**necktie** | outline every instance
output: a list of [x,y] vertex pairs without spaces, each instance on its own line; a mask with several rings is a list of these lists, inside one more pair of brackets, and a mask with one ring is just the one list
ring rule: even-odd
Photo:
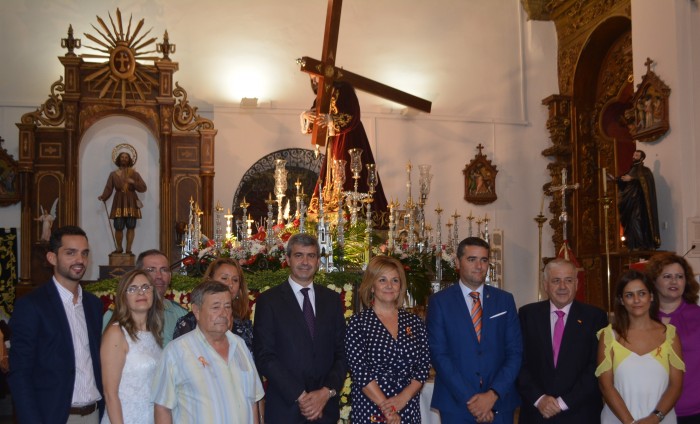
[[309,296],[309,288],[304,288],[300,290],[304,298],[303,303],[302,311],[308,327],[310,334],[313,340],[315,333],[315,318],[314,313]]
[[556,321],[554,326],[553,339],[553,350],[554,364],[556,368],[558,357],[559,352],[564,330],[564,320],[565,312],[560,310],[556,310],[555,313],[558,317]]
[[469,293],[473,300],[473,304],[471,310],[471,317],[474,328],[476,333],[477,339],[480,343],[481,330],[482,326],[482,317],[483,313],[480,300],[478,292],[474,291],[474,292]]

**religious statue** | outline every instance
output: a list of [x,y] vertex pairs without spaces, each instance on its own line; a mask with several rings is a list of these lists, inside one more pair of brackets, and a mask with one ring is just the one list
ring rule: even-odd
[[[328,139],[325,162],[322,166],[312,200],[311,208],[317,207],[319,182],[325,191],[332,191],[331,176],[334,160],[345,160],[345,175],[351,175],[348,157],[348,150],[354,148],[362,149],[361,162],[365,164],[375,163],[369,141],[360,118],[360,108],[358,99],[354,89],[350,84],[340,81],[334,81],[330,110],[328,114],[316,116],[315,100],[311,108],[301,114],[302,132],[306,134],[311,134],[314,124],[328,127]],[[377,177],[373,204],[372,208],[379,213],[387,211],[387,202],[381,182]],[[354,191],[354,181],[348,177],[344,183],[343,191]],[[366,178],[362,178],[359,182],[358,191],[366,193],[369,189]],[[318,86],[318,77],[310,74],[312,91],[317,94]]]
[[57,215],[57,210],[58,198],[56,198],[49,213],[40,204],[41,215],[37,218],[33,219],[42,223],[42,229],[40,239],[43,242],[49,242],[52,230],[52,226],[55,219]]
[[[618,207],[620,218],[624,233],[626,246],[631,250],[656,250],[660,245],[660,240],[658,220],[656,192],[653,174],[643,163],[646,156],[642,150],[636,150],[633,154],[633,162],[629,171],[619,177],[614,179],[618,186]],[[614,178],[608,175],[609,180]]]
[[110,173],[104,191],[97,199],[106,203],[114,190],[115,193],[109,218],[113,220],[115,244],[116,250],[112,253],[122,253],[123,229],[127,228],[126,241],[126,253],[131,254],[137,219],[141,219],[141,209],[143,205],[135,192],[145,192],[147,188],[140,174],[133,169],[137,156],[136,150],[130,144],[120,144],[113,149],[112,158],[118,169]]

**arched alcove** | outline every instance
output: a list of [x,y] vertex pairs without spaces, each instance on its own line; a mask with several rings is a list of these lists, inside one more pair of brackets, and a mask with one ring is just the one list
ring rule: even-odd
[[139,120],[128,116],[112,115],[99,120],[84,133],[79,145],[79,225],[89,232],[91,253],[93,260],[85,276],[86,280],[95,280],[99,277],[98,266],[107,265],[106,258],[115,248],[112,232],[113,228],[108,216],[114,196],[107,200],[106,205],[96,198],[103,192],[109,173],[117,168],[112,161],[112,152],[115,147],[125,143],[131,145],[137,151],[137,161],[134,166],[148,187],[146,192],[137,194],[144,206],[141,211],[143,217],[137,223],[132,250],[137,253],[149,249],[158,248],[160,229],[160,165],[157,140],[147,127]]
[[[320,154],[316,156],[314,150],[298,148],[289,148],[273,152],[257,160],[245,173],[241,179],[234,195],[231,209],[234,216],[240,218],[243,212],[240,206],[244,197],[249,204],[248,211],[254,221],[258,222],[267,216],[267,206],[265,202],[271,193],[274,198],[274,178],[275,160],[280,159],[286,160],[287,177],[288,185],[283,202],[291,201],[290,209],[292,216],[296,210],[296,188],[293,183],[299,180],[303,189],[307,196],[306,201],[308,206],[309,198],[315,187],[322,164],[325,159],[324,155]],[[277,205],[274,209],[274,216],[277,217]]]

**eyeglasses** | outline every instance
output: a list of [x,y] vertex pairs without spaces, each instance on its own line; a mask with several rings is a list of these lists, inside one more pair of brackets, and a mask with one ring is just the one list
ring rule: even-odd
[[671,280],[681,281],[685,280],[685,275],[683,274],[672,274],[668,273],[670,274],[662,274],[661,278],[665,281],[673,281]]
[[165,267],[161,267],[160,269],[153,267],[149,267],[144,269],[148,274],[155,274],[159,272],[159,273],[164,274],[169,274],[172,272],[169,268]]
[[132,295],[138,293],[145,294],[149,292],[154,288],[151,284],[145,284],[141,286],[140,287],[135,285],[129,286],[126,290],[127,293]]

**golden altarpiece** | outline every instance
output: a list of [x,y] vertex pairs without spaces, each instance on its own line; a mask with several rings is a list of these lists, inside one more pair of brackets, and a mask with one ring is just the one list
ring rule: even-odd
[[[209,235],[212,231],[212,223],[215,129],[212,121],[199,116],[196,108],[188,103],[186,91],[172,79],[179,66],[168,57],[176,51],[165,30],[161,44],[144,27],[144,20],[123,19],[119,9],[106,20],[98,17],[93,34],[84,33],[87,46],[83,46],[82,39],[74,38],[71,25],[60,45],[68,51],[59,59],[64,68],[64,75],[51,85],[49,98],[36,111],[24,114],[19,124],[19,167],[21,202],[21,282],[37,284],[48,280],[51,270],[46,268],[45,257],[46,245],[40,241],[40,230],[32,218],[40,215],[41,205],[51,204],[58,196],[58,209],[53,228],[65,225],[79,225],[78,209],[80,192],[79,169],[79,147],[87,130],[105,117],[126,116],[141,122],[156,139],[159,157],[160,249],[170,257],[176,248],[176,222],[188,222],[190,197],[200,204],[203,212],[201,229]],[[74,51],[82,47],[84,53],[78,56]]]
[[[542,103],[548,108],[549,114],[547,124],[552,144],[541,153],[552,160],[548,167],[552,181],[544,185],[545,192],[562,183],[562,168],[567,170],[570,181],[579,183],[579,188],[567,194],[567,207],[570,217],[567,238],[585,273],[585,301],[609,310],[609,287],[613,290],[617,276],[632,263],[650,257],[654,251],[628,251],[621,239],[619,219],[616,204],[616,189],[614,184],[607,184],[607,195],[610,199],[606,225],[603,205],[604,187],[601,170],[605,169],[613,175],[620,175],[628,170],[636,146],[624,113],[633,107],[634,89],[630,0],[592,0],[588,1],[568,0],[520,0],[530,19],[551,20],[555,23],[558,41],[557,63],[559,92],[543,99]],[[561,210],[561,196],[554,194],[549,204],[550,224],[554,231],[552,240],[557,251],[565,238],[557,218]],[[606,239],[609,243],[610,265],[610,278],[605,247]]]

